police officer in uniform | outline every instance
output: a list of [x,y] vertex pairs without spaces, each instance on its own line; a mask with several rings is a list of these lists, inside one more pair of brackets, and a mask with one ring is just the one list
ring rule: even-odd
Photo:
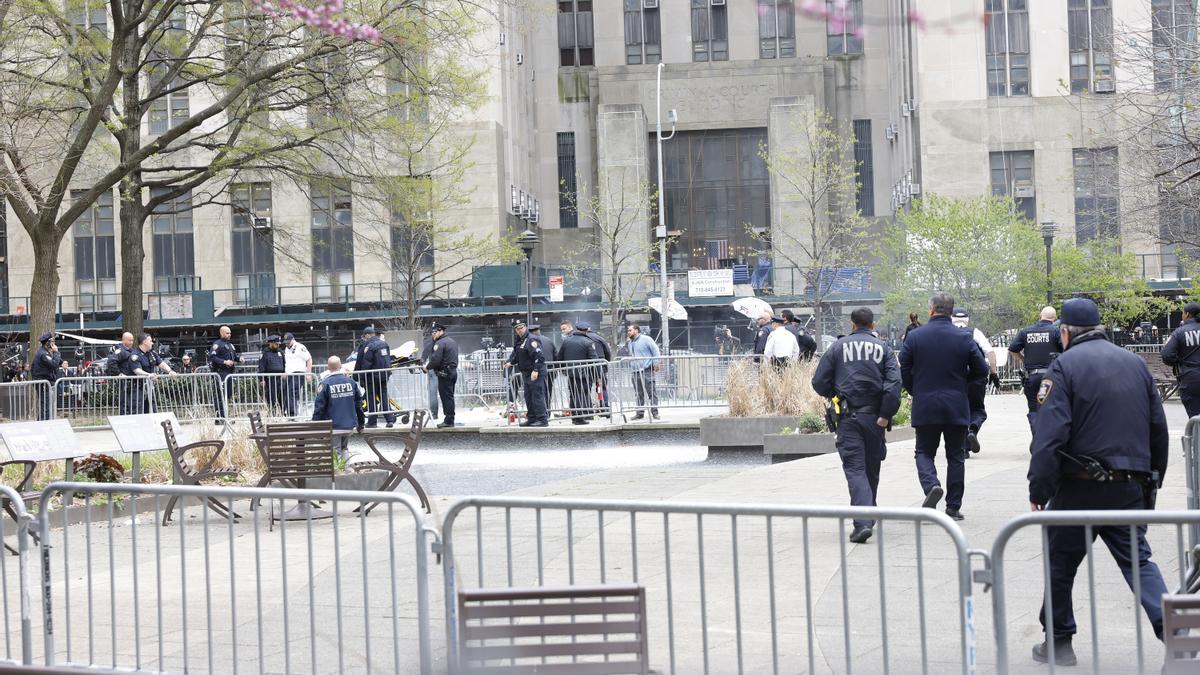
[[263,350],[257,365],[257,372],[265,377],[260,378],[263,386],[265,401],[270,411],[285,411],[287,402],[285,398],[286,386],[284,375],[286,371],[286,357],[280,347],[280,337],[277,333],[268,336],[266,346]]
[[353,431],[361,431],[365,421],[362,390],[356,382],[343,372],[340,358],[332,355],[327,362],[327,375],[318,386],[314,402],[313,421],[331,420],[334,431],[334,441],[338,456],[344,459],[348,457],[349,434]]
[[455,402],[454,395],[459,357],[459,347],[454,339],[446,335],[446,327],[438,323],[434,323],[431,328],[433,343],[429,358],[424,365],[425,372],[432,372],[436,374],[438,382],[438,392],[444,416],[443,421],[436,426],[439,428],[453,428],[455,424]]
[[140,378],[126,383],[120,407],[120,414],[126,415],[153,412],[148,400],[153,398],[152,389],[148,388],[148,382],[144,378],[163,372],[169,374],[174,374],[170,367],[154,352],[153,338],[148,334],[142,334],[138,346],[134,349],[125,352],[126,356],[122,363],[122,375]]
[[1172,334],[1161,350],[1162,363],[1175,368],[1179,387],[1180,397],[1189,418],[1200,414],[1200,302],[1190,302],[1185,305],[1183,312],[1183,322]]
[[585,321],[578,321],[575,328],[595,344],[597,358],[602,358],[606,364],[599,366],[596,381],[597,395],[600,406],[599,411],[607,418],[611,418],[611,405],[609,393],[609,367],[607,363],[613,361],[613,355],[611,347],[602,336],[592,331],[589,323]]
[[504,367],[509,368],[515,367],[521,373],[528,420],[519,424],[524,427],[547,427],[549,417],[547,408],[545,382],[547,371],[542,346],[542,340],[530,334],[524,322],[518,322],[515,327],[517,341],[509,360]]
[[32,380],[49,382],[49,390],[40,393],[38,420],[49,420],[51,416],[51,399],[56,393],[56,382],[62,375],[61,367],[63,360],[56,345],[53,333],[46,333],[41,335],[39,339],[40,347],[36,353],[31,369]]
[[[575,366],[567,376],[572,421],[573,425],[587,425],[589,417],[593,414],[590,403],[590,386],[594,375],[598,374],[599,367],[587,367]],[[570,321],[563,321],[561,326],[564,331],[564,338],[558,352],[558,359],[562,361],[593,361],[599,358],[595,342],[585,333],[572,327]]]
[[1010,343],[1008,349],[1016,366],[1023,371],[1022,386],[1027,401],[1029,423],[1032,430],[1034,415],[1038,407],[1037,396],[1043,376],[1055,356],[1061,351],[1057,328],[1054,324],[1057,317],[1054,307],[1046,306],[1041,311],[1039,321],[1020,330]]
[[218,424],[223,423],[227,415],[225,402],[227,398],[232,398],[232,381],[228,377],[233,374],[238,364],[243,362],[244,358],[238,354],[236,347],[230,342],[231,332],[229,326],[220,326],[219,331],[219,339],[214,342],[208,352],[208,362],[212,371],[218,375],[224,395],[218,390],[215,400],[215,406],[217,410]]
[[[1032,510],[1123,510],[1153,508],[1154,495],[1167,467],[1169,437],[1163,407],[1150,372],[1140,357],[1107,341],[1094,301],[1074,297],[1063,304],[1060,337],[1065,349],[1044,374],[1038,393],[1040,407],[1034,419],[1034,445],[1028,476]],[[1052,602],[1053,655],[1057,665],[1073,665],[1077,662],[1070,642],[1076,630],[1072,605],[1072,588],[1078,566],[1086,555],[1085,527],[1079,526],[1048,527],[1049,592]],[[1135,572],[1140,578],[1140,602],[1158,637],[1162,637],[1161,597],[1167,590],[1159,569],[1151,560],[1151,550],[1145,538],[1146,526],[1137,527],[1138,561],[1131,560],[1130,530],[1125,526],[1093,526],[1092,537],[1100,535],[1132,589]],[[1045,641],[1033,648],[1033,659],[1046,663],[1051,655]],[[1041,614],[1044,630],[1047,623],[1044,606]]]
[[760,362],[765,352],[766,344],[771,332],[771,328],[770,324],[772,317],[772,313],[764,311],[757,320],[757,329],[755,334],[754,345],[755,362]]
[[[892,348],[874,335],[874,317],[871,309],[859,308],[851,313],[852,332],[832,345],[821,358],[812,379],[812,386],[819,395],[839,398],[840,406],[836,443],[850,492],[851,504],[855,506],[875,506],[881,462],[886,458],[885,431],[890,424],[890,418],[899,410],[901,381],[898,363]],[[872,536],[874,521],[856,519],[849,541],[863,544]]]
[[[393,428],[396,417],[392,412],[388,399],[387,386],[388,376],[387,372],[368,372],[362,375],[369,415],[366,428],[378,428],[378,417],[375,413],[387,411],[384,416],[388,428]],[[356,360],[355,372],[368,371],[385,371],[391,367],[390,349],[387,343],[377,335],[374,326],[369,326],[362,332],[363,341],[359,348]]]

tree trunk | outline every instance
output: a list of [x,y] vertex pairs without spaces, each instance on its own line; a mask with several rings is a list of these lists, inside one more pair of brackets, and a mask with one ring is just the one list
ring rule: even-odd
[[38,347],[37,339],[41,334],[54,331],[56,327],[57,301],[60,280],[57,259],[61,239],[51,234],[41,234],[32,238],[34,254],[34,268],[29,305],[30,317],[29,331],[30,335],[29,342],[30,348],[28,356],[30,360]]
[[122,180],[120,197],[121,269],[120,273],[122,329],[137,336],[144,332],[143,291],[143,270],[145,255],[143,243],[143,229],[146,215],[139,188],[140,171],[136,171]]

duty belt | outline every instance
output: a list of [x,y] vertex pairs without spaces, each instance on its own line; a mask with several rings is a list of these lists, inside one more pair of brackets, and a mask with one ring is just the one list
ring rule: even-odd
[[1032,369],[1026,371],[1026,375],[1036,375],[1043,374],[1047,372],[1048,368],[1038,368]]
[[1148,483],[1151,479],[1150,474],[1139,472],[1135,472],[1119,470],[1108,470],[1108,478],[1104,479],[1099,478],[1085,471],[1076,471],[1063,474],[1064,478],[1102,482],[1133,482],[1141,484]]

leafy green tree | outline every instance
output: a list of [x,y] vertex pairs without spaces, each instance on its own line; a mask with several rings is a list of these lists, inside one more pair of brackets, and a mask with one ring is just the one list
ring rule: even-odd
[[[1131,253],[1119,253],[1115,242],[1097,238],[1080,247],[1064,241],[1053,246],[1052,286],[1057,300],[1072,296],[1090,297],[1096,301],[1101,311],[1101,318],[1106,325],[1123,327],[1143,318],[1152,319],[1168,309],[1170,302],[1167,298],[1155,297],[1146,281],[1139,276],[1136,257]],[[1026,276],[1031,287],[1029,293],[1036,298],[1044,295],[1045,277],[1044,270],[1031,270]]]

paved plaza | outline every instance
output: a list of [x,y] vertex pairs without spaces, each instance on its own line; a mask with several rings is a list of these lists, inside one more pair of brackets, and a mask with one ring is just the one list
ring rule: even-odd
[[[962,661],[956,550],[939,526],[887,521],[865,546],[844,543],[850,525],[836,520],[647,514],[486,509],[462,511],[451,536],[461,587],[637,581],[647,587],[652,666],[667,672],[770,672],[847,672],[919,672],[923,658],[931,672],[957,672]],[[378,509],[366,520],[350,516],[351,505],[340,505],[338,523],[291,524],[268,531],[268,511],[232,526],[192,505],[181,522],[159,529],[141,505],[136,527],[124,516],[108,528],[106,506],[93,507],[92,526],[76,525],[52,536],[51,564],[56,660],[231,673],[233,667],[271,672],[414,672],[418,669],[414,522],[404,509]],[[466,495],[838,506],[848,503],[844,478],[835,454],[771,465],[756,457],[708,459],[703,448],[681,442],[575,449],[565,441],[531,435],[527,449],[450,450],[431,433],[422,444],[415,472],[434,502],[430,522],[440,525],[452,502]],[[968,462],[962,529],[971,548],[988,549],[1004,522],[1029,510],[1025,479],[1029,439],[1022,397],[1009,395],[988,398],[989,420],[979,436],[984,450]],[[1007,556],[1010,651],[1014,672],[1041,672],[1029,659],[1029,648],[1042,638],[1036,617],[1042,591],[1040,543],[1033,530],[1016,536]],[[1102,672],[1130,672],[1135,662],[1134,604],[1114,564],[1101,546],[1095,561]],[[917,507],[922,499],[913,464],[913,441],[890,444],[880,483],[880,507]],[[1185,500],[1179,441],[1186,420],[1181,405],[1171,401],[1166,408],[1172,431],[1172,468],[1158,502],[1161,509],[1183,509]],[[974,636],[980,673],[993,667],[992,594],[973,585]],[[434,672],[444,670],[443,567],[430,555],[429,572]],[[1175,527],[1151,529],[1155,556],[1172,588],[1178,581]],[[1082,567],[1076,597],[1080,670],[1093,665],[1085,572]],[[1162,653],[1142,617],[1147,668],[1157,670]],[[35,634],[43,621],[35,595]]]

